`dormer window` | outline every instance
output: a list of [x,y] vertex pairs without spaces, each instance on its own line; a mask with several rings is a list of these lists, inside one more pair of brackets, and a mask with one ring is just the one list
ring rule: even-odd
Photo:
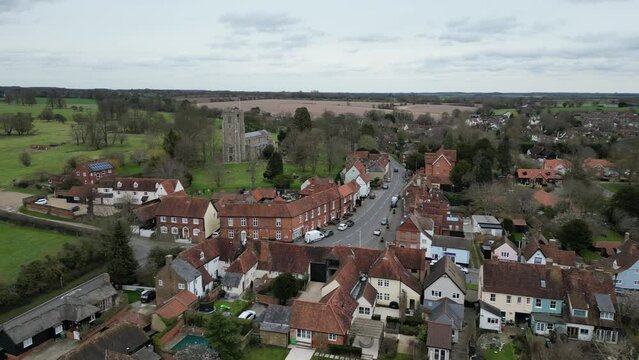
[[572,311],[572,315],[576,317],[580,317],[584,318],[587,317],[587,310],[577,309],[573,309]]
[[546,283],[545,280],[541,280],[540,283],[541,288],[545,288],[546,287]]
[[608,312],[601,312],[600,315],[600,319],[609,320],[614,320],[614,313]]

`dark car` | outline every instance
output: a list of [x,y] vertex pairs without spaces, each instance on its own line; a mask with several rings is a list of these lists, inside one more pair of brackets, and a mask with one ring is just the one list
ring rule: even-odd
[[348,227],[352,227],[354,225],[354,221],[352,220],[347,220],[346,223]]
[[388,184],[383,184],[382,187],[382,189],[388,189],[389,188]]
[[325,238],[329,237],[335,234],[334,233],[332,230],[328,230],[323,232]]
[[70,209],[74,212],[79,211],[80,209],[80,207],[76,205],[77,206],[74,206]]
[[156,298],[156,294],[155,290],[144,290],[141,294],[141,295],[140,299],[142,303],[147,303],[151,302]]
[[371,199],[375,199],[376,197],[377,196],[373,193],[370,193],[368,197]]
[[390,301],[389,307],[393,309],[399,309],[399,305],[398,302],[392,301],[391,303]]

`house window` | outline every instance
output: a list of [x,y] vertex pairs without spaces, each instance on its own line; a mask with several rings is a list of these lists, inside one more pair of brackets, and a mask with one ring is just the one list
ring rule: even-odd
[[228,230],[228,237],[231,239],[235,238],[234,237],[234,231],[235,230],[232,229]]
[[80,172],[76,172],[76,176],[80,177],[78,176],[80,176]]
[[33,343],[32,338],[29,338],[23,341],[23,348],[26,348],[32,345]]
[[433,354],[433,360],[446,360],[447,352],[447,350],[441,349],[434,349]]
[[363,315],[370,315],[370,308],[368,307],[361,307],[360,305],[358,312]]
[[173,235],[177,235],[179,232],[179,231],[177,227],[173,227],[171,228],[171,232]]
[[431,293],[432,296],[435,297],[441,297],[441,291],[432,290]]
[[506,299],[506,303],[510,304],[512,299],[513,298],[509,295],[507,295]]
[[241,218],[240,221],[240,226],[245,227],[247,224],[247,222],[246,218]]
[[177,218],[175,217],[171,217],[171,223],[177,223]]
[[610,320],[614,320],[614,314],[609,312],[601,312],[600,317],[601,319]]
[[89,322],[91,323],[95,321],[96,320],[96,316],[95,313],[90,315],[90,319]]
[[378,279],[378,286],[383,287],[389,287],[389,280]]
[[317,209],[318,216],[321,215],[321,207],[320,205]]
[[276,240],[281,240],[281,232],[282,231],[278,230],[276,232]]
[[164,223],[165,221],[166,223],[166,216],[161,216],[160,218],[160,222]]
[[491,302],[495,302],[496,300],[496,294],[492,293],[491,295],[490,293],[490,300]]
[[537,308],[541,308],[542,306],[542,300],[538,298],[536,299],[535,300],[535,307]]
[[458,293],[452,293],[452,298],[454,299],[458,299],[460,298],[460,294]]
[[179,283],[178,285],[178,289],[180,290],[184,290],[185,288],[185,284],[183,283]]
[[188,218],[182,218],[182,223],[184,224],[188,224]]
[[281,227],[282,220],[280,219],[282,218],[276,218],[275,222],[275,226],[277,227]]
[[615,285],[620,285],[622,284],[622,280],[619,280],[615,279],[614,282]]
[[557,302],[555,300],[551,300],[550,303],[550,309],[555,310],[556,310],[557,306]]
[[587,316],[587,312],[584,310],[577,309],[573,309],[573,316],[580,317],[585,317]]
[[161,226],[160,229],[161,233],[164,234],[168,233],[168,228],[165,226]]
[[258,218],[253,218],[253,227],[258,227],[259,222]]
[[384,300],[388,301],[389,299],[390,301],[390,294],[386,293],[382,294],[384,295]]
[[526,303],[529,304],[530,304],[531,300],[532,299],[528,297],[527,299],[526,297]]
[[328,334],[328,340],[331,341],[337,341],[337,335],[335,334]]
[[489,324],[498,324],[499,320],[500,319],[494,318],[488,318],[487,321]]
[[509,257],[509,253],[507,252],[502,252],[501,255],[503,257]]
[[309,330],[301,329],[297,329],[296,332],[296,338],[299,339],[305,339],[310,340],[312,335],[311,331]]
[[200,222],[199,219],[195,218],[193,220],[193,224],[195,225],[199,225]]
[[639,280],[634,280],[634,285],[639,285]]
[[163,286],[163,280],[158,280],[158,286]]
[[314,211],[315,213],[314,209],[311,209],[311,219],[315,218],[314,217]]
[[541,322],[537,322],[536,325],[536,331],[540,332],[544,332],[546,329],[546,323]]
[[54,334],[57,335],[61,333],[62,333],[63,329],[63,325],[62,324],[60,324],[56,326],[55,325]]
[[255,240],[257,240],[259,238],[259,234],[258,230],[254,230],[252,231],[253,237],[251,237]]
[[583,328],[581,328],[580,331],[580,335],[588,335],[589,333],[589,329]]
[[193,236],[198,236],[200,232],[200,230],[196,228],[194,229],[193,230]]
[[522,298],[521,297],[517,297],[517,303],[520,304],[521,304],[522,300]]
[[308,212],[305,212],[305,221],[308,221]]
[[542,262],[542,258],[540,257],[535,257],[534,259],[534,263],[537,264],[541,264]]
[[551,331],[554,329],[554,324],[550,323],[547,324],[547,328],[550,332]]
[[228,218],[227,221],[229,227],[233,227],[233,218]]

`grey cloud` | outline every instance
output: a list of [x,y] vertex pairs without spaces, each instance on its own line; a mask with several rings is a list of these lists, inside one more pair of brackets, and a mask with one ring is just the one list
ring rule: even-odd
[[386,43],[398,41],[401,39],[396,36],[385,35],[381,34],[362,34],[364,35],[351,36],[343,38],[346,41],[366,43]]
[[508,17],[502,17],[487,19],[480,19],[462,18],[449,21],[445,27],[445,31],[438,37],[441,41],[449,43],[466,43],[477,42],[488,37],[510,33],[520,26],[513,15]]
[[0,13],[7,12],[16,11],[20,11],[24,10],[28,8],[32,5],[37,3],[48,2],[52,2],[57,0],[0,0]]
[[232,29],[235,33],[242,34],[250,34],[255,32],[260,33],[275,33],[284,31],[299,23],[299,21],[285,13],[273,13],[252,12],[241,14],[234,13],[225,15],[220,17],[219,21]]

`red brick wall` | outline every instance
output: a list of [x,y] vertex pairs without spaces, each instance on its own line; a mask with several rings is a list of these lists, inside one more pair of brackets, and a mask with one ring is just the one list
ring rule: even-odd
[[75,219],[76,217],[73,211],[67,209],[63,209],[54,207],[47,205],[39,205],[32,203],[25,204],[25,208],[29,210],[52,215],[65,218],[71,219]]
[[399,245],[403,244],[407,247],[412,248],[419,248],[420,244],[419,233],[415,232],[401,231],[399,229],[396,233],[396,243]]
[[163,347],[175,338],[179,333],[184,325],[184,320],[180,319],[173,328],[172,328],[168,331],[161,337],[159,341],[162,347]]
[[256,301],[259,303],[267,305],[278,305],[280,300],[276,298],[268,295],[262,294],[257,294],[256,297]]
[[[157,234],[160,236],[177,237],[182,238],[183,233],[182,232],[184,227],[187,227],[189,230],[189,239],[193,241],[201,242],[205,240],[205,230],[204,219],[199,218],[199,225],[193,224],[193,218],[188,218],[188,224],[184,224],[182,221],[183,217],[177,217],[177,222],[172,224],[171,220],[171,216],[165,216],[165,222],[161,221],[162,216],[156,216],[156,220],[157,228],[156,226]],[[178,227],[178,234],[177,236],[171,233],[171,227]],[[161,226],[167,226],[167,233],[162,235],[161,231]],[[199,229],[199,234],[196,236],[193,235],[193,229]]]
[[[328,344],[339,345],[347,345],[347,337],[343,335],[338,335],[336,341],[328,341],[328,333],[312,332],[311,346],[314,348],[327,348]],[[290,335],[291,339],[296,339],[296,329],[290,329]]]

